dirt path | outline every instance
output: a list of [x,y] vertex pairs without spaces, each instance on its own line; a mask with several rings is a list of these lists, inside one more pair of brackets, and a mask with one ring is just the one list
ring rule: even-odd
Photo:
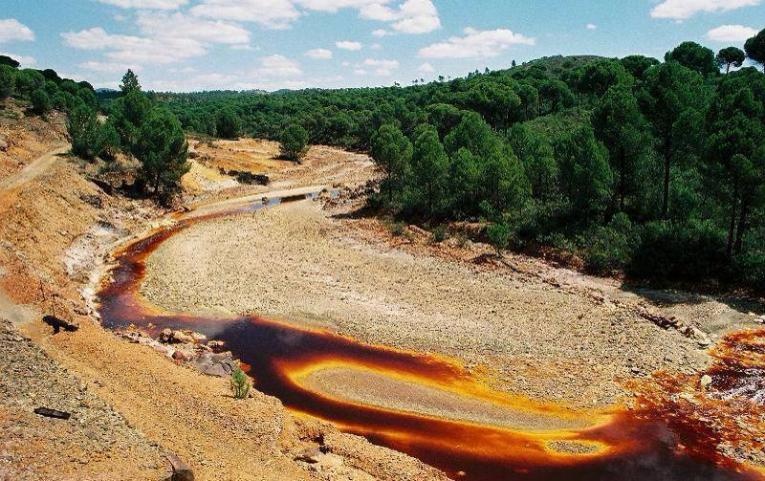
[[49,151],[37,158],[26,166],[20,171],[5,178],[0,181],[0,191],[5,191],[17,188],[26,183],[36,178],[50,168],[55,163],[59,156],[67,152],[71,148],[69,144],[59,144]]

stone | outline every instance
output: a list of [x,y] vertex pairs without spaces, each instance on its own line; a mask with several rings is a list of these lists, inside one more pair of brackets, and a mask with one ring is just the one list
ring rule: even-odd
[[712,377],[708,375],[703,375],[700,381],[701,388],[704,389],[708,388],[712,383],[713,381]]
[[196,332],[194,332],[190,334],[195,343],[203,343],[207,341],[207,337],[203,334]]
[[215,353],[209,352],[205,352],[190,361],[190,365],[204,374],[215,377],[228,377],[239,364],[235,361],[231,352]]
[[172,342],[173,333],[171,329],[167,328],[164,328],[160,334],[159,338],[160,342],[168,343]]
[[9,146],[7,141],[4,136],[0,136],[0,151],[6,152]]
[[193,471],[190,466],[180,459],[177,455],[172,454],[167,456],[167,458],[171,466],[172,472],[171,476],[169,477],[167,481],[194,481],[195,477]]
[[179,330],[177,330],[172,332],[172,342],[176,343],[189,344],[194,344],[195,342],[194,337],[191,335]]

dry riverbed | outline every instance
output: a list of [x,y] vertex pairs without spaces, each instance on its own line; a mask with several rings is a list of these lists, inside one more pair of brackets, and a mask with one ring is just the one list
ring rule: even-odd
[[[454,357],[470,368],[488,373],[498,389],[539,399],[564,401],[577,406],[603,406],[619,400],[624,393],[619,380],[663,369],[691,371],[703,368],[708,358],[695,341],[674,330],[662,329],[628,309],[563,290],[536,278],[503,270],[486,269],[433,256],[414,254],[388,244],[367,242],[363,221],[343,220],[323,209],[319,202],[302,201],[252,214],[200,223],[168,240],[150,258],[142,294],[155,305],[174,311],[233,314],[256,313],[277,317],[290,322],[320,326],[371,343]],[[314,382],[331,384],[334,376],[319,376]]]

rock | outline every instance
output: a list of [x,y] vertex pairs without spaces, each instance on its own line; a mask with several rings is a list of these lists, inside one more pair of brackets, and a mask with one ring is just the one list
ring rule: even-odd
[[182,331],[178,330],[172,332],[172,342],[175,343],[190,344],[194,344],[195,340],[193,336]]
[[218,340],[212,340],[207,343],[208,347],[214,350],[221,349],[225,346],[225,345],[224,341]]
[[34,413],[46,417],[67,420],[70,418],[71,414],[68,412],[48,408],[44,407],[39,407],[34,409]]
[[192,469],[176,455],[172,454],[166,456],[171,466],[172,472],[171,476],[169,477],[167,481],[194,481],[195,478]]
[[321,450],[317,447],[312,448],[308,448],[304,450],[294,457],[295,460],[304,462],[312,464],[319,462],[319,459],[322,454]]
[[78,330],[79,326],[76,322],[60,318],[53,315],[46,315],[42,318],[43,322],[51,326],[54,330],[54,334],[59,333],[61,329],[62,329],[68,332],[73,332]]
[[4,151],[3,152],[7,151],[7,150],[9,146],[5,137],[1,136],[0,137],[0,151]]
[[195,343],[203,343],[207,341],[207,337],[203,334],[196,332],[194,332],[190,334]]
[[702,389],[706,389],[707,388],[712,384],[713,380],[711,376],[707,375],[703,375],[700,381],[700,385]]
[[217,353],[205,352],[190,361],[190,365],[204,374],[216,377],[229,377],[238,364],[234,359],[231,352]]
[[193,355],[190,354],[181,350],[176,350],[171,354],[172,359],[183,362],[187,362],[193,358]]
[[168,343],[172,342],[173,333],[171,329],[167,328],[164,328],[160,334],[159,338],[160,342],[167,343]]

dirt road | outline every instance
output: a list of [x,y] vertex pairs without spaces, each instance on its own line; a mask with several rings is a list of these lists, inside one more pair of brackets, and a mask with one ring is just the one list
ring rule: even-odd
[[42,155],[27,165],[20,171],[5,178],[0,181],[0,191],[5,191],[17,188],[22,185],[34,179],[47,170],[55,163],[59,156],[69,151],[71,145],[67,144],[58,144],[51,150]]

